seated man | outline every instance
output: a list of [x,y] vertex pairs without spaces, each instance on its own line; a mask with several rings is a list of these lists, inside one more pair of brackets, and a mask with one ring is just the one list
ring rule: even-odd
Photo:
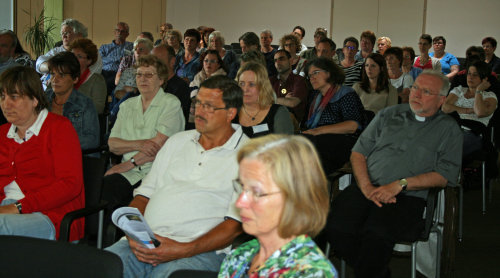
[[247,139],[239,125],[232,127],[231,122],[238,112],[243,102],[243,94],[236,82],[224,76],[217,75],[203,82],[196,98],[196,129],[179,133],[170,138],[158,154],[151,171],[143,181],[141,186],[134,191],[135,196],[130,206],[140,209],[161,244],[156,249],[146,249],[133,240],[122,239],[107,249],[119,255],[124,265],[124,277],[167,277],[176,270],[183,269],[218,271],[232,241],[241,231],[238,212],[235,207],[235,202],[238,197],[232,186],[232,179],[237,178],[238,166],[236,159],[237,151]]
[[275,52],[276,54],[276,49],[272,47],[273,35],[271,31],[269,30],[263,30],[260,35],[261,46],[260,50],[264,56],[266,60],[266,68],[268,72],[269,77],[273,76],[277,74],[276,68],[274,66],[274,62],[273,60]]
[[271,77],[270,80],[277,97],[276,103],[288,107],[293,113],[296,119],[299,123],[301,122],[305,113],[307,98],[307,90],[305,81],[303,77],[293,73],[290,61],[291,55],[285,49],[280,49],[275,53],[274,58],[275,67],[278,73],[278,75]]
[[416,80],[411,91],[409,104],[392,106],[380,111],[359,138],[352,151],[351,161],[356,183],[349,186],[334,200],[327,226],[327,235],[335,253],[353,267],[356,277],[390,277],[388,266],[394,244],[401,239],[418,238],[423,230],[423,214],[429,187],[456,186],[461,165],[462,139],[461,131],[455,121],[440,110],[449,88],[449,83],[446,77],[437,71],[424,71]]
[[[127,205],[132,199],[133,189],[138,186],[140,182],[149,171],[157,153],[170,136],[184,129],[184,120],[179,100],[171,94],[165,94],[161,86],[168,75],[168,69],[160,60],[152,55],[146,55],[139,58],[136,64],[137,68],[136,79],[140,96],[132,97],[121,104],[117,119],[112,129],[108,142],[110,151],[118,155],[123,155],[122,162],[114,166],[107,171],[103,180],[102,199],[110,202],[110,208]],[[111,220],[107,216],[106,221]]]
[[101,55],[103,64],[102,73],[106,81],[106,83],[108,94],[111,94],[115,87],[115,79],[121,59],[127,54],[125,53],[131,53],[133,48],[133,43],[125,40],[129,34],[129,27],[127,23],[123,22],[119,22],[116,26],[114,33],[115,39],[111,43],[107,44],[103,44],[99,49],[99,54]]
[[[244,54],[248,52],[253,50],[258,51],[261,49],[259,38],[254,32],[245,32],[239,39],[239,43],[241,48],[242,54]],[[228,75],[227,76],[233,79],[235,78],[240,67],[240,60],[235,60],[237,61],[233,62],[229,69]]]

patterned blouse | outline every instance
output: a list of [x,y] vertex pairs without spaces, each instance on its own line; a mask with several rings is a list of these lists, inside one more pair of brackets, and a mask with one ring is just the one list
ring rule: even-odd
[[309,236],[303,235],[297,237],[276,251],[253,273],[247,275],[252,260],[259,251],[260,246],[257,239],[247,242],[231,252],[222,263],[218,278],[230,277],[232,278],[247,277],[251,278],[270,277],[329,277],[333,278],[338,277],[338,273],[332,264],[324,255]]

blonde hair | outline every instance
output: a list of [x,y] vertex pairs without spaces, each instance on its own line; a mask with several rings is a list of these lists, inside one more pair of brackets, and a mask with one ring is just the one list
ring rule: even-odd
[[377,45],[381,40],[385,40],[386,42],[387,47],[391,47],[392,45],[391,39],[388,37],[379,37],[377,40]]
[[275,93],[270,82],[267,71],[266,67],[258,63],[253,62],[249,62],[241,66],[237,74],[236,78],[237,82],[239,82],[241,74],[246,71],[252,71],[256,77],[255,81],[258,87],[259,91],[259,106],[264,107],[271,105],[275,102]]
[[[252,139],[239,150],[237,158],[239,164],[245,158],[258,160],[265,165],[275,183],[280,189],[283,195],[284,203],[278,227],[278,234],[283,238],[305,234],[312,236],[318,235],[325,225],[329,208],[329,202],[326,178],[317,153],[314,147],[307,138],[297,135],[282,135],[273,134]],[[308,169],[303,169],[306,164]]]

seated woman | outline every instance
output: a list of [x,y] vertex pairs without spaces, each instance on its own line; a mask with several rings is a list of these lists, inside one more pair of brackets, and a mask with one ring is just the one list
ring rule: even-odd
[[[81,153],[77,135],[69,120],[47,111],[48,104],[43,91],[39,76],[33,68],[25,67],[14,67],[5,71],[0,77],[0,106],[9,123],[0,126],[0,223],[0,235],[16,235],[56,240],[59,236],[60,223],[65,213],[85,207]],[[70,241],[82,239],[84,232],[84,219],[80,218],[71,225]]]
[[401,48],[403,52],[402,67],[402,72],[405,73],[409,73],[413,79],[415,81],[418,76],[423,70],[419,68],[413,66],[416,55],[414,49],[411,47],[405,46]]
[[[240,194],[236,204],[240,211],[242,225],[245,232],[257,238],[245,243],[230,253],[222,263],[218,278],[263,277],[338,277],[337,271],[312,240],[322,229],[326,222],[329,204],[326,178],[322,170],[315,148],[305,138],[298,136],[289,136],[269,135],[257,139],[251,140],[240,149],[237,158],[240,166],[238,179],[233,182],[236,191]],[[307,170],[303,169],[307,164]]]
[[76,56],[71,52],[61,52],[49,59],[48,64],[50,75],[50,88],[46,90],[47,98],[49,103],[48,110],[53,113],[64,116],[70,120],[78,135],[82,151],[98,147],[100,143],[100,128],[97,113],[94,104],[90,98],[77,91],[73,86],[78,83],[80,75],[80,64]]
[[283,106],[275,104],[275,94],[270,83],[265,66],[261,64],[249,62],[241,66],[237,74],[236,80],[243,91],[243,105],[233,122],[241,125],[245,134],[251,138],[260,136],[272,133],[293,134],[294,130],[290,112]]
[[87,96],[93,101],[98,114],[102,114],[104,111],[107,94],[105,79],[100,73],[92,73],[88,68],[97,61],[98,53],[96,45],[89,39],[82,38],[76,40],[71,43],[69,49],[77,58],[80,64],[80,76],[78,81],[74,86],[75,89]]
[[378,52],[379,54],[384,55],[385,51],[392,46],[392,43],[390,38],[388,37],[379,37],[377,40],[377,44]]
[[410,74],[402,72],[403,52],[401,48],[397,47],[391,47],[385,51],[384,56],[387,64],[388,72],[391,84],[396,88],[399,97],[398,102],[401,103],[408,103],[409,99],[410,88],[414,81]]
[[423,69],[421,70],[430,69],[434,69],[440,71],[441,71],[441,64],[439,59],[429,56],[428,52],[432,45],[432,38],[430,35],[426,34],[422,34],[419,39],[418,45],[420,53],[420,56],[416,57],[414,62],[414,66]]
[[[479,123],[478,129],[486,128],[497,106],[497,96],[492,92],[487,90],[491,87],[488,78],[491,73],[491,69],[484,61],[476,61],[470,65],[467,71],[467,87],[458,86],[451,90],[442,108],[445,113],[457,112],[461,120],[470,120]],[[463,147],[463,156],[466,157],[472,153],[482,148],[482,139],[477,132],[476,128],[470,126],[463,129],[464,138]]]
[[296,35],[292,34],[287,34],[280,39],[280,48],[283,49],[287,50],[290,54],[291,58],[290,59],[290,64],[292,68],[293,73],[298,74],[296,70],[296,68],[300,59],[300,56],[296,54],[301,47],[300,41]]
[[446,44],[446,39],[442,36],[437,36],[433,38],[433,46],[434,52],[430,53],[429,56],[439,59],[441,65],[441,69],[442,73],[446,75],[450,80],[459,72],[459,68],[460,64],[456,57],[448,52],[445,52]]
[[145,55],[150,53],[153,48],[153,42],[146,38],[138,38],[134,41],[133,48],[133,54],[131,55],[125,56],[121,59],[120,63],[115,79],[115,85],[118,85],[121,76],[124,71],[129,68],[133,68],[133,67],[140,56]]
[[398,104],[398,95],[396,89],[390,84],[385,60],[383,56],[377,53],[372,53],[367,56],[364,65],[364,69],[362,73],[362,81],[354,84],[353,88],[360,98],[365,110],[369,110],[375,113],[384,108],[390,106]]
[[354,57],[358,51],[359,43],[357,39],[353,37],[347,37],[344,41],[342,52],[343,52],[344,58],[340,63],[340,65],[344,71],[345,77],[344,85],[352,87],[355,83],[361,80],[361,76],[363,61],[358,61],[354,59]]
[[182,53],[183,47],[181,41],[182,43],[182,35],[180,31],[176,30],[170,30],[166,32],[166,40],[167,44],[171,46],[174,50],[175,51],[175,55],[179,55],[179,53]]
[[231,50],[227,50],[224,48],[225,42],[225,40],[220,31],[213,31],[209,36],[209,49],[216,50],[219,54],[223,61],[226,69],[230,69],[231,65],[236,61],[236,54]]
[[364,125],[363,114],[364,109],[360,99],[356,93],[351,87],[343,86],[345,76],[343,71],[332,59],[326,58],[318,58],[309,62],[306,68],[307,75],[314,90],[307,120],[305,124],[306,130],[302,132],[314,143],[320,155],[325,172],[330,173],[339,168],[349,160],[351,149],[355,142]]

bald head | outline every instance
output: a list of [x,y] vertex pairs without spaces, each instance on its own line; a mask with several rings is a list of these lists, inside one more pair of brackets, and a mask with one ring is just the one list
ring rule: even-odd
[[161,44],[155,47],[154,47],[150,54],[152,54],[158,58],[164,63],[166,64],[170,72],[172,73],[174,68],[175,62],[175,52],[173,48],[172,47],[165,44]]

